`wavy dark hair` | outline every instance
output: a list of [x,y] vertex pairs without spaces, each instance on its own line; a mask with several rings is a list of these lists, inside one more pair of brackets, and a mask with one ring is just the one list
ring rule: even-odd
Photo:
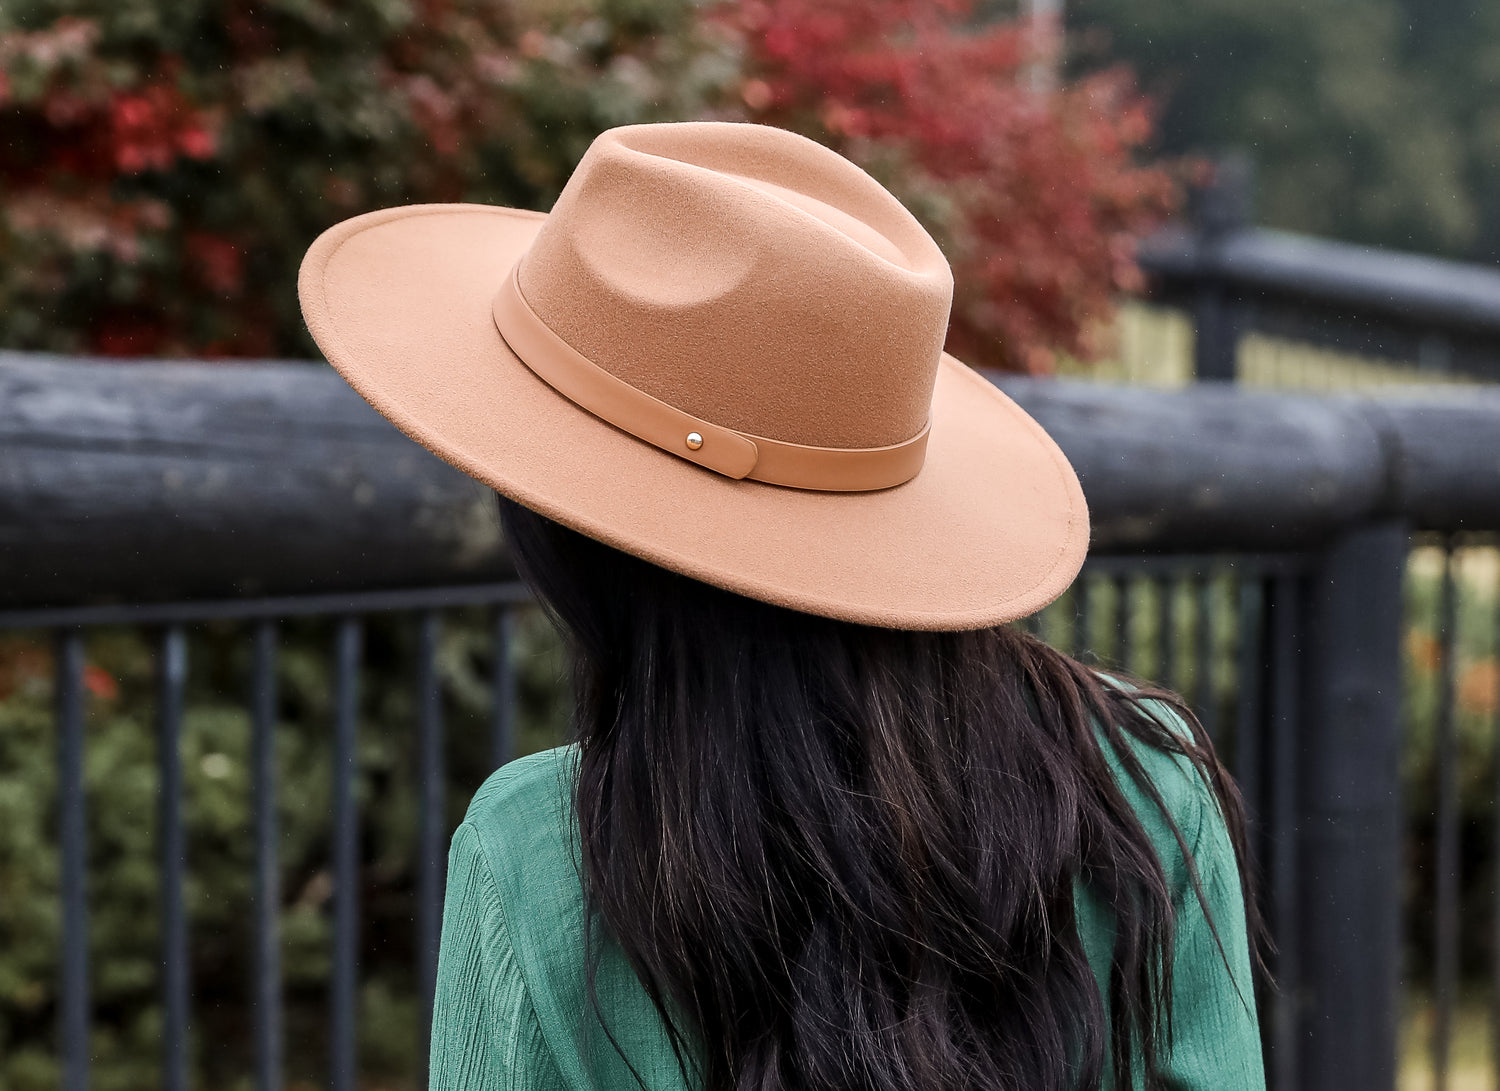
[[[1132,1051],[1139,1051],[1148,1088],[1161,1085],[1157,1057],[1170,1032],[1172,900],[1162,866],[1104,756],[1106,744],[1188,846],[1125,737],[1186,757],[1218,796],[1249,894],[1242,802],[1199,723],[1173,694],[1138,682],[1134,691],[1107,684],[1093,671],[1012,626],[957,632],[892,631],[807,615],[721,591],[600,544],[501,498],[502,525],[514,561],[572,646],[580,763],[575,795],[588,904],[622,947],[666,1024],[685,1077],[706,1091],[1096,1090],[1110,1069],[1117,1088],[1131,1087]],[[1115,942],[1106,1009],[1082,947],[1072,898],[1075,880],[1084,879],[1115,912]],[[1143,700],[1164,701],[1190,727],[1185,738],[1140,707]],[[1263,931],[1248,897],[1249,924],[1258,950]]]

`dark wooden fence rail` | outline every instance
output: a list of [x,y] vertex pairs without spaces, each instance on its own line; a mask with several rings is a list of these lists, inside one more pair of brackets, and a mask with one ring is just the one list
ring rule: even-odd
[[[0,607],[282,594],[484,581],[509,575],[486,490],[397,433],[326,367],[295,363],[111,363],[0,353],[0,573]],[[1428,530],[1500,529],[1500,391],[1439,393],[1409,401],[1316,398],[1205,386],[1174,392],[1005,378],[1000,381],[1061,443],[1083,479],[1094,523],[1094,548],[1103,551],[1300,550],[1322,546],[1350,527],[1388,516]]]
[[[1274,762],[1264,766],[1287,840],[1276,849],[1272,889],[1287,992],[1273,1067],[1279,1088],[1394,1088],[1398,982],[1402,821],[1399,786],[1402,577],[1412,532],[1500,531],[1500,389],[1437,393],[1396,401],[1253,393],[1215,384],[1175,393],[1005,378],[1001,384],[1054,434],[1081,474],[1093,517],[1095,550],[1118,559],[1161,553],[1297,555],[1296,573],[1278,578],[1268,604],[1266,656],[1278,664],[1273,713],[1282,723]],[[109,603],[139,604],[192,599],[344,593],[471,584],[505,578],[507,568],[486,491],[399,435],[325,367],[302,364],[101,363],[0,353],[0,624],[63,628],[111,617]],[[248,608],[255,617],[279,612],[275,604]]]
[[326,367],[289,363],[184,364],[165,362],[118,364],[0,353],[0,574],[0,605],[162,600],[473,582],[504,575],[493,504],[479,486],[399,434]]

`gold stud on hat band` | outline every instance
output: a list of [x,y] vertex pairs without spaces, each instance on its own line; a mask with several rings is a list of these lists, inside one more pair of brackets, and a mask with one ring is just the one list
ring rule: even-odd
[[829,448],[800,445],[747,434],[701,420],[657,399],[604,370],[571,347],[536,315],[520,291],[517,269],[511,272],[494,298],[492,309],[495,326],[509,347],[529,369],[560,394],[597,417],[650,444],[733,479],[747,479],[807,490],[856,492],[880,490],[900,484],[917,475],[924,462],[930,421],[914,436],[899,444],[875,448]]

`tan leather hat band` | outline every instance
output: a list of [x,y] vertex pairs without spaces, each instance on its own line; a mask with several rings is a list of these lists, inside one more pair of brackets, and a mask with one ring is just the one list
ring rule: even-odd
[[923,466],[930,423],[908,441],[888,447],[857,449],[804,446],[746,434],[695,417],[661,401],[604,370],[571,347],[538,317],[522,296],[514,269],[493,300],[494,323],[511,350],[538,376],[565,397],[597,417],[658,448],[733,479],[747,479],[807,490],[855,492],[888,488],[913,478]]

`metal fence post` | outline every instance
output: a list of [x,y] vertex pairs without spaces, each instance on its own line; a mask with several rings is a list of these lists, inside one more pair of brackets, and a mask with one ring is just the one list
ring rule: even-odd
[[1194,370],[1196,379],[1232,382],[1237,378],[1237,349],[1244,326],[1243,304],[1235,298],[1235,290],[1222,279],[1218,254],[1224,242],[1249,223],[1251,194],[1251,164],[1244,154],[1230,154],[1217,164],[1214,179],[1208,186],[1193,195],[1192,219],[1197,232],[1197,254],[1198,274],[1192,305],[1194,332]]
[[1371,1091],[1392,1091],[1396,1084],[1397,999],[1399,978],[1402,821],[1399,778],[1402,585],[1410,534],[1403,523],[1382,523],[1346,531],[1320,555],[1307,582],[1303,725],[1298,773],[1300,979],[1290,1000],[1297,1014],[1299,1091],[1357,1087]]

